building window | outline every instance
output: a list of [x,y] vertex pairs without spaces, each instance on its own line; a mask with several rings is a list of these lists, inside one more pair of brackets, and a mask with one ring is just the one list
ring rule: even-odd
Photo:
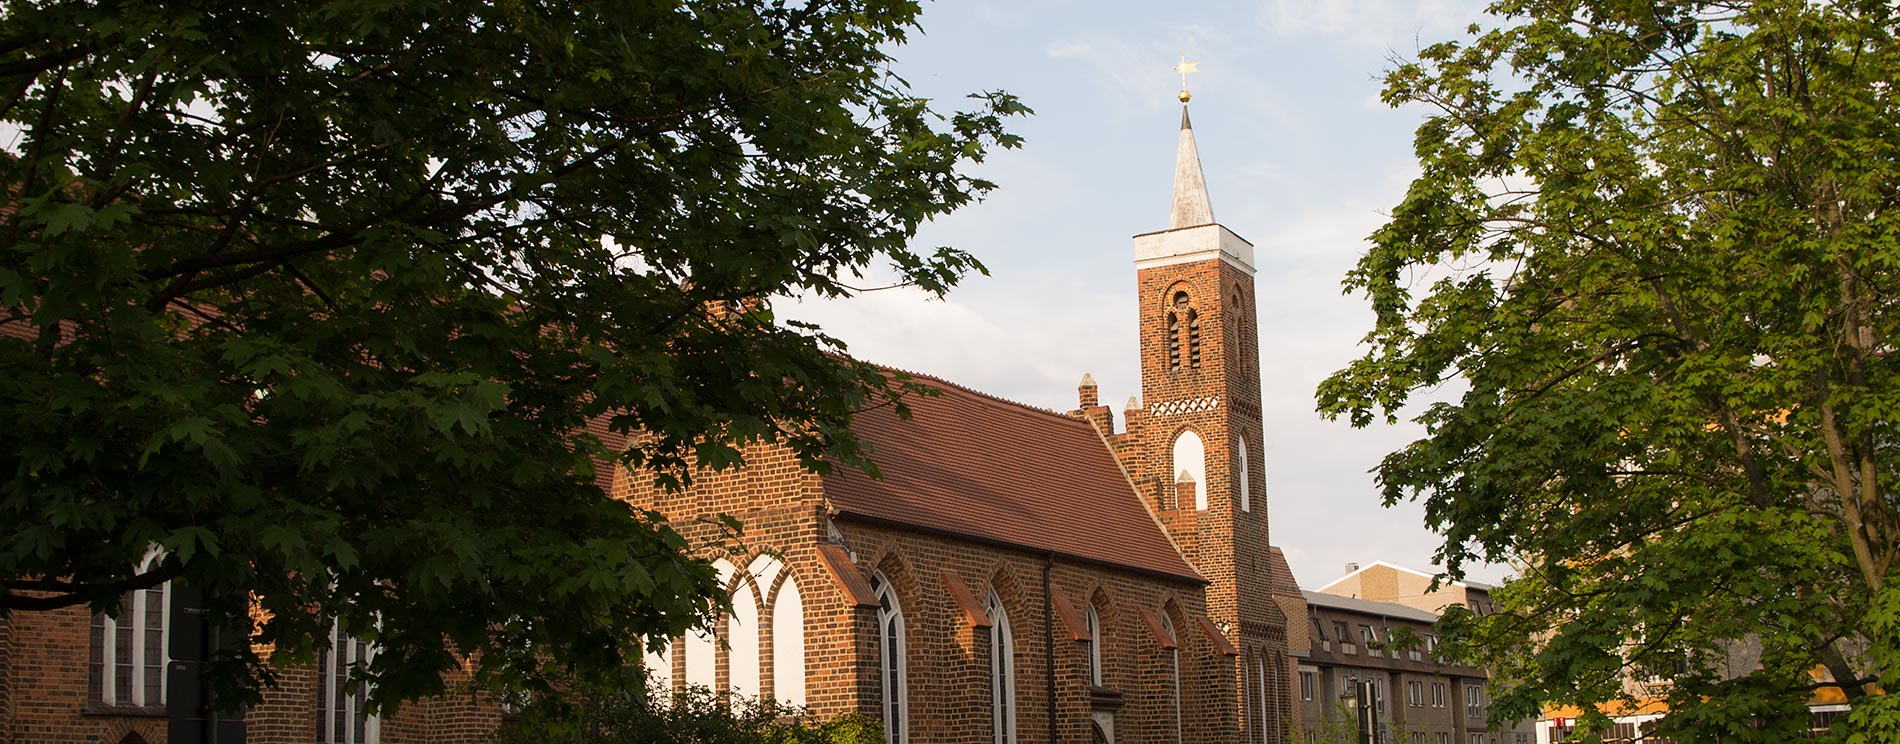
[[1446,707],[1446,684],[1434,682],[1431,686],[1431,707],[1438,708],[1442,708]]
[[878,620],[878,653],[881,687],[882,713],[887,743],[892,744],[904,744],[908,741],[907,718],[907,666],[904,621],[901,607],[888,581],[880,574],[874,574],[870,583],[879,602]]
[[1103,675],[1103,659],[1101,626],[1099,614],[1095,606],[1091,603],[1086,609],[1085,619],[1089,640],[1088,660],[1089,664],[1089,678],[1091,686],[1100,687],[1104,686]]
[[1250,511],[1249,465],[1247,441],[1241,436],[1236,435],[1237,448],[1236,469],[1237,473],[1240,508],[1243,511]]
[[[1256,665],[1257,701],[1260,713],[1260,739],[1264,744],[1268,739],[1268,722],[1272,719],[1268,691],[1268,683],[1266,673],[1266,663],[1264,658],[1256,658]],[[1280,688],[1277,684],[1273,687]]]
[[1416,681],[1407,682],[1408,707],[1424,707],[1424,700],[1423,683]]
[[1474,685],[1465,687],[1467,712],[1468,716],[1475,718],[1482,715],[1483,699],[1483,691],[1481,687]]
[[[1171,473],[1178,474],[1185,473],[1196,485],[1193,508],[1204,511],[1207,507],[1206,451],[1204,441],[1194,430],[1182,430],[1176,437],[1172,449],[1172,466]],[[1179,502],[1177,497],[1176,509],[1185,509],[1189,505]]]
[[374,658],[375,652],[369,644],[344,632],[340,623],[333,623],[327,641],[328,645],[317,654],[317,668],[318,692],[316,714],[316,731],[318,744],[375,744],[379,738],[379,720],[367,711],[369,684],[360,678],[361,672]]
[[[169,661],[170,582],[155,587],[121,594],[116,617],[105,613],[94,613],[91,622],[89,685],[91,700],[105,706],[163,706],[166,701],[165,669]],[[163,554],[155,549],[147,554],[135,573],[144,573],[157,568]]]
[[1015,686],[1013,640],[1006,611],[995,591],[990,591],[985,609],[993,623],[990,632],[990,657],[993,740],[996,744],[1011,744],[1016,741]]
[[1183,336],[1185,335],[1185,366],[1197,369],[1200,365],[1200,325],[1197,312],[1192,307],[1188,294],[1184,291],[1176,291],[1172,297],[1170,310],[1167,314],[1167,336],[1168,366],[1171,371],[1178,370],[1184,366]]
[[805,653],[805,634],[802,595],[795,579],[788,569],[779,568],[785,573],[768,597],[767,604],[772,622],[772,634],[773,648],[770,668],[773,680],[773,697],[794,706],[806,706]]
[[1169,615],[1164,611],[1159,618],[1168,642],[1171,647],[1167,649],[1169,670],[1169,684],[1172,704],[1171,706],[1175,732],[1173,740],[1180,741],[1182,737],[1181,691],[1179,661],[1178,635]]
[[1347,654],[1357,654],[1357,648],[1350,637],[1347,622],[1333,622],[1334,638],[1341,644],[1341,652]]
[[1376,645],[1377,637],[1371,626],[1367,625],[1359,625],[1361,640],[1369,655],[1376,656],[1380,655]]
[[1470,744],[1485,744],[1485,735],[1481,733],[1473,733],[1468,735]]
[[1257,680],[1254,661],[1250,655],[1243,655],[1239,666],[1243,676],[1239,690],[1241,698],[1241,707],[1238,713],[1243,720],[1241,741],[1247,741],[1247,732],[1252,730],[1256,722],[1254,717],[1255,701],[1253,690]]
[[1316,617],[1309,617],[1314,638],[1318,640],[1322,650],[1331,652],[1332,648],[1332,644],[1330,639],[1325,633],[1320,619]]
[[1300,698],[1304,701],[1310,701],[1314,700],[1315,694],[1315,676],[1313,672],[1307,671],[1301,671],[1299,674]]

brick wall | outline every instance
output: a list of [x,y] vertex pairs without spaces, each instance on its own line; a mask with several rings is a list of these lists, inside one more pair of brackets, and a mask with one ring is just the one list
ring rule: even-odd
[[12,660],[11,635],[12,622],[10,615],[0,615],[0,744],[10,744],[12,737],[9,729],[14,718],[10,691],[12,687],[11,678]]
[[6,632],[0,636],[0,687],[7,689],[6,716],[0,719],[0,741],[30,743],[101,742],[115,744],[134,732],[151,744],[164,743],[166,723],[162,708],[106,709],[91,702],[88,683],[90,611],[84,606],[45,611],[13,611],[5,622]]
[[[692,545],[718,534],[699,517],[725,512],[744,525],[743,548],[728,560],[740,566],[759,551],[776,550],[799,582],[806,609],[807,704],[821,717],[852,711],[880,715],[876,606],[859,602],[820,558],[819,547],[839,537],[849,549],[848,570],[864,581],[880,573],[889,581],[905,613],[911,742],[990,742],[989,627],[975,625],[946,585],[944,574],[954,574],[979,607],[993,587],[1005,606],[1015,646],[1017,733],[1022,742],[1049,741],[1050,701],[1055,704],[1056,741],[1088,741],[1094,705],[1088,678],[1088,644],[1077,640],[1086,606],[1094,602],[1103,624],[1105,701],[1119,693],[1121,707],[1113,712],[1116,742],[1174,741],[1174,716],[1167,673],[1169,654],[1141,617],[1142,610],[1169,615],[1176,629],[1181,677],[1184,742],[1231,742],[1240,739],[1239,658],[1223,654],[1198,624],[1206,612],[1205,591],[1198,583],[1057,558],[1051,573],[1053,587],[1070,601],[1072,617],[1049,608],[1053,645],[1044,630],[1044,609],[1051,603],[1041,584],[1046,555],[886,524],[827,517],[820,480],[799,469],[789,453],[757,446],[747,451],[747,469],[697,474],[689,491],[666,494],[623,472],[614,493],[637,506],[664,512]],[[679,639],[674,639],[673,683],[685,682]],[[1271,641],[1250,647],[1279,663]],[[730,684],[728,665],[721,664],[716,679],[720,688]],[[1050,697],[1049,663],[1054,662],[1054,697]],[[1276,679],[1272,691],[1284,690],[1284,679]],[[1284,704],[1276,704],[1276,717],[1285,717]]]
[[[1122,707],[1113,714],[1116,742],[1173,741],[1174,729],[1168,654],[1141,616],[1142,610],[1169,613],[1179,642],[1184,742],[1228,742],[1234,658],[1221,654],[1197,628],[1196,619],[1203,611],[1201,588],[1194,583],[1057,559],[1050,572],[1051,585],[1071,602],[1076,615],[1067,619],[1052,604],[1043,587],[1044,555],[909,531],[901,528],[840,521],[839,528],[865,576],[877,571],[889,579],[905,612],[913,743],[987,742],[991,740],[989,628],[975,626],[945,585],[945,572],[959,577],[980,604],[993,588],[1007,611],[1015,648],[1017,732],[1021,742],[1049,742],[1050,704],[1054,701],[1055,742],[1088,741],[1092,709],[1088,670],[1088,644],[1077,639],[1081,614],[1093,602],[1102,623],[1104,687],[1121,695]],[[866,686],[877,692],[875,644],[867,644],[857,665]],[[1050,662],[1054,664],[1054,698],[1050,697]]]
[[[82,606],[42,612],[13,612],[0,625],[0,707],[0,744],[58,744],[69,742],[117,744],[133,733],[150,744],[166,744],[168,721],[162,708],[106,708],[91,701],[88,682],[90,655],[90,611]],[[383,723],[383,744],[463,743],[480,741],[500,723],[500,708],[490,697],[475,695],[465,688],[470,676],[464,671],[446,679],[455,693],[411,703]],[[277,687],[265,691],[262,703],[245,712],[247,739],[251,744],[308,744],[315,741],[316,678],[310,667],[277,668]]]

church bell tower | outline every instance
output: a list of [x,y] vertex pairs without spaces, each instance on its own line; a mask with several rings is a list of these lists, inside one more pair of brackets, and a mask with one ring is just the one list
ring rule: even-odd
[[1271,597],[1268,519],[1265,486],[1253,245],[1215,221],[1187,108],[1188,93],[1184,90],[1168,229],[1134,236],[1142,381],[1142,402],[1128,413],[1129,432],[1138,443],[1129,469],[1145,499],[1191,563],[1210,583],[1206,590],[1206,615],[1241,651],[1234,670],[1236,721],[1246,741],[1284,741],[1285,700],[1285,621]]

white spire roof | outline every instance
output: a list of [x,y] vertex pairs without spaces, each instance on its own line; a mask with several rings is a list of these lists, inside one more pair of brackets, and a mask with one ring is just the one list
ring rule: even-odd
[[1199,157],[1186,105],[1184,103],[1179,135],[1171,214],[1169,230],[1213,224],[1215,223]]

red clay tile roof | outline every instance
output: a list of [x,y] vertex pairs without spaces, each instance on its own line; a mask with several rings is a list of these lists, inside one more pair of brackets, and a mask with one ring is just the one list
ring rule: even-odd
[[1200,580],[1140,501],[1111,452],[1089,422],[984,395],[934,378],[918,376],[914,379],[940,391],[940,396],[908,399],[913,417],[906,422],[886,406],[859,414],[853,429],[872,448],[871,456],[884,477],[875,481],[854,469],[841,467],[823,478],[824,493],[831,505],[845,516],[902,525],[1189,580]]
[[[609,451],[623,451],[627,448],[629,439],[627,435],[612,431],[609,426],[610,416],[605,414],[588,418],[586,425],[587,431],[597,437]],[[595,483],[604,493],[613,494],[615,471],[618,466],[615,462],[595,460]]]
[[1300,597],[1302,592],[1281,549],[1277,547],[1269,546],[1269,560],[1270,590],[1272,594],[1295,597]]

